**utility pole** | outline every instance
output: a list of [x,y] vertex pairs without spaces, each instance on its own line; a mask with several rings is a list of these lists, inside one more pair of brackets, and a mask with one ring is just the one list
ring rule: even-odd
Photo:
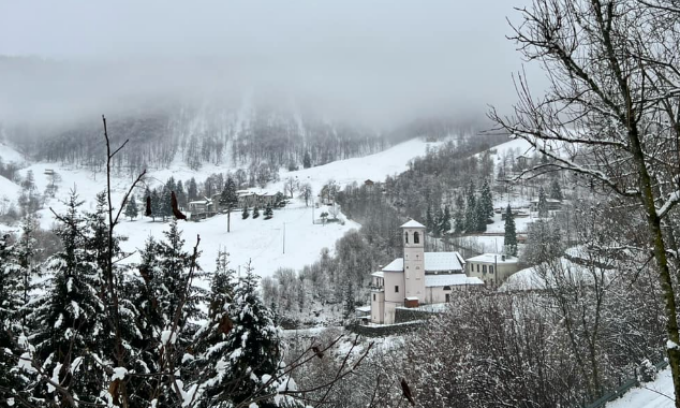
[[283,249],[282,253],[285,254],[285,221],[283,224]]

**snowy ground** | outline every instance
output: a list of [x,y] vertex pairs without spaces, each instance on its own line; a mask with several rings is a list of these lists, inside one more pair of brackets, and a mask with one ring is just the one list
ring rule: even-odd
[[673,386],[670,369],[667,369],[660,372],[657,379],[655,381],[643,384],[639,387],[631,390],[618,400],[611,402],[606,405],[607,408],[671,408],[675,407]]
[[[198,222],[180,222],[180,228],[186,241],[186,249],[190,250],[195,243],[196,235],[200,233],[202,253],[200,263],[204,269],[211,270],[219,249],[226,249],[231,255],[231,266],[236,270],[251,260],[257,274],[267,277],[281,267],[298,269],[317,260],[322,247],[333,248],[335,241],[352,228],[359,228],[358,224],[347,220],[343,226],[339,223],[330,223],[326,225],[312,224],[312,210],[317,218],[323,209],[307,207],[296,198],[284,209],[276,210],[273,219],[266,221],[262,218],[242,220],[239,212],[233,213],[231,219],[231,234],[226,232],[226,214]],[[342,185],[354,182],[362,183],[367,179],[381,181],[386,177],[406,170],[408,161],[425,153],[428,146],[434,146],[419,140],[410,140],[379,153],[361,158],[348,159],[294,172],[281,171],[281,182],[267,188],[282,190],[283,179],[297,176],[301,182],[311,182],[315,195],[330,178]],[[105,189],[105,179],[102,173],[95,175],[84,169],[50,163],[34,163],[20,170],[23,177],[29,169],[33,171],[38,191],[43,192],[52,179],[44,173],[46,169],[54,169],[62,178],[55,198],[48,201],[44,209],[39,212],[42,228],[50,228],[54,223],[54,218],[50,211],[50,206],[57,212],[63,211],[65,205],[59,201],[68,198],[70,188],[75,188],[85,203],[82,208],[89,211],[94,209],[94,196]],[[125,220],[117,228],[118,233],[129,238],[120,245],[124,251],[131,252],[143,247],[144,241],[151,235],[159,239],[168,225],[159,221],[153,222],[143,217],[134,221]],[[150,172],[149,184],[160,184],[172,175],[177,179],[185,180],[193,176],[200,180],[217,171],[223,172],[228,169],[205,167],[198,172],[190,171],[180,163],[171,169]],[[113,177],[113,202],[119,203],[131,182],[130,177]],[[24,161],[20,154],[7,146],[0,144],[0,156],[5,161]],[[13,197],[21,189],[9,180],[6,190],[1,184],[2,192],[14,190]],[[136,253],[128,261],[137,260]],[[284,224],[285,228],[285,254],[284,249]]]

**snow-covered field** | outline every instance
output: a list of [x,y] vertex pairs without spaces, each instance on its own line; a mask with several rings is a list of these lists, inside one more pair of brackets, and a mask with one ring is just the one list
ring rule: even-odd
[[[197,222],[180,222],[187,251],[195,244],[197,234],[201,236],[201,266],[207,270],[212,269],[218,252],[224,248],[230,253],[231,265],[236,270],[250,261],[257,274],[267,277],[280,268],[300,268],[315,261],[324,247],[333,248],[335,241],[351,229],[360,227],[354,222],[319,224],[312,224],[312,210],[317,218],[323,209],[308,207],[296,198],[286,208],[275,211],[273,219],[266,221],[262,218],[242,220],[239,210],[231,215],[231,233],[226,232],[227,215],[221,215]],[[297,176],[301,183],[310,182],[316,195],[330,178],[342,185],[356,182],[361,183],[367,179],[381,181],[386,177],[406,170],[408,161],[425,153],[428,144],[420,140],[410,140],[377,154],[330,163],[326,165],[292,172],[281,171],[281,182],[267,188],[282,191],[285,178]],[[106,180],[102,173],[95,175],[86,170],[52,163],[34,163],[20,170],[23,177],[29,169],[33,171],[38,191],[44,191],[51,180],[45,171],[52,168],[62,178],[55,198],[48,201],[45,208],[39,212],[41,226],[48,229],[55,222],[49,207],[58,212],[64,210],[64,204],[59,201],[68,198],[70,189],[75,188],[81,199],[85,200],[84,210],[94,210],[94,196],[104,190]],[[169,224],[142,218],[133,221],[123,220],[117,229],[118,233],[129,238],[120,245],[124,251],[130,252],[143,248],[144,241],[151,235],[159,239]],[[192,177],[202,180],[213,172],[228,170],[207,167],[197,172],[191,171],[181,164],[177,164],[177,168],[150,172],[148,182],[157,186],[171,176],[183,180]],[[131,181],[129,177],[114,177],[112,181],[114,202],[119,204]],[[5,161],[24,161],[20,154],[7,146],[0,144],[0,156]],[[20,190],[19,186],[7,180],[10,185],[6,191],[12,190],[13,197]],[[127,261],[134,261],[138,258],[136,253]],[[284,249],[284,227],[285,231],[285,254]]]
[[618,400],[606,404],[606,408],[671,408],[675,407],[673,384],[670,369],[667,369],[660,372],[656,380],[652,382],[642,384],[637,388],[631,390]]

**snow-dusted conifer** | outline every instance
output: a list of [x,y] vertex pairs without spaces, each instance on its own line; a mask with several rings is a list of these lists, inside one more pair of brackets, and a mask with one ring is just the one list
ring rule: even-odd
[[244,207],[242,213],[242,219],[246,219],[249,218],[250,214],[249,209],[247,205],[244,205]]
[[508,204],[505,214],[505,223],[504,246],[506,254],[512,256],[517,256],[517,242],[516,227],[513,214],[510,205]]
[[540,187],[539,192],[537,208],[539,218],[545,218],[549,217],[549,212],[546,195],[544,190],[543,187]]
[[133,194],[131,196],[126,206],[125,212],[125,216],[130,218],[130,220],[131,220],[135,219],[138,215],[138,210],[136,200]]
[[253,209],[252,218],[255,219],[259,217],[260,215],[260,211],[258,206],[256,204]]
[[550,189],[550,198],[556,200],[562,201],[563,199],[563,194],[561,188],[561,187],[557,178],[553,178],[551,182]]
[[264,219],[267,220],[273,218],[273,211],[271,205],[268,203],[265,208],[264,213]]
[[493,200],[491,190],[487,180],[485,180],[483,185],[480,199],[484,207],[486,218],[488,220],[492,220],[494,213],[493,204]]
[[[106,327],[105,307],[99,295],[102,284],[102,271],[94,260],[96,256],[88,247],[84,220],[77,209],[82,203],[73,191],[67,203],[67,213],[60,217],[61,225],[57,232],[62,242],[62,250],[48,259],[44,265],[44,272],[49,278],[48,288],[45,294],[30,304],[35,308],[29,316],[35,331],[30,335],[35,347],[37,359],[42,365],[44,372],[52,374],[52,378],[83,402],[104,404],[107,400],[102,392],[106,377],[104,366],[108,364],[102,351],[101,338]],[[42,383],[36,393],[60,406],[64,397],[48,384]]]

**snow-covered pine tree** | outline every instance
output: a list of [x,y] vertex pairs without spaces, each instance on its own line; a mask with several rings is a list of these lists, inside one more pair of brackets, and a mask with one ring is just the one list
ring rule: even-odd
[[138,215],[138,210],[136,200],[134,195],[131,195],[129,200],[126,206],[125,212],[125,216],[130,218],[130,220],[131,220],[135,219]]
[[347,320],[347,319],[351,319],[354,313],[355,309],[355,298],[354,289],[353,285],[351,281],[349,281],[346,287],[344,295],[343,304],[343,318]]
[[273,218],[273,211],[271,205],[268,203],[265,208],[264,213],[264,219],[267,220]]
[[311,157],[308,151],[306,151],[303,158],[303,167],[306,169],[311,167]]
[[488,182],[489,181],[485,179],[482,189],[480,200],[482,201],[485,211],[487,221],[493,219],[494,213],[493,203],[493,199],[490,187]]
[[436,228],[434,219],[432,213],[431,206],[432,205],[428,204],[426,212],[426,228],[428,233],[433,233],[434,229]]
[[[271,314],[257,294],[257,277],[249,267],[246,275],[240,279],[233,302],[229,304],[217,323],[213,319],[208,331],[215,334],[212,338],[215,344],[208,348],[203,358],[208,362],[207,379],[202,385],[202,407],[225,408],[244,404],[248,406],[248,401],[256,400],[262,396],[274,393],[281,386],[285,387],[287,379],[281,374],[279,366],[281,359],[280,331],[274,325]],[[257,405],[261,408],[277,407],[273,400],[265,399],[257,401]],[[227,331],[226,319],[230,319],[233,326]]]
[[198,197],[198,188],[197,183],[194,177],[192,177],[189,182],[189,185],[187,189],[187,195],[188,201],[193,201],[197,199]]
[[[97,257],[88,249],[87,234],[83,219],[77,208],[83,203],[73,191],[67,203],[67,212],[60,217],[61,227],[56,231],[62,242],[62,250],[48,259],[43,266],[44,272],[49,278],[46,293],[28,304],[34,308],[28,317],[34,330],[31,335],[37,359],[44,372],[49,374],[54,381],[59,383],[80,401],[97,404],[106,404],[105,384],[107,377],[103,367],[109,363],[103,352],[102,337],[106,328],[105,306],[99,295],[103,279],[101,270],[93,260]],[[58,406],[65,406],[64,396],[59,393],[48,383],[42,380],[36,389],[37,396],[53,402]]]
[[474,212],[475,212],[474,216],[474,220],[476,224],[475,232],[485,232],[487,227],[487,222],[486,213],[487,209],[482,200],[477,200]]
[[514,219],[512,212],[511,206],[508,204],[505,214],[505,221],[504,248],[506,255],[513,256],[517,256],[517,242],[516,227]]
[[171,203],[171,191],[165,186],[161,191],[160,196],[159,209],[159,213],[162,218],[162,221],[165,222],[167,217],[172,219],[173,215]]
[[15,345],[20,334],[25,333],[25,328],[22,323],[22,312],[24,308],[24,271],[18,260],[18,254],[14,247],[9,245],[7,241],[8,235],[2,235],[0,239],[0,350],[4,351],[0,353],[0,402],[9,407],[8,401],[13,401],[14,394],[11,390],[19,392],[25,388],[25,378],[11,371],[17,362],[12,355],[22,354]]
[[557,178],[553,178],[551,182],[550,189],[550,198],[556,200],[562,201],[563,199],[563,194],[561,188],[561,187]]
[[219,203],[221,207],[226,209],[228,217],[227,228],[227,232],[230,232],[230,215],[232,210],[238,205],[238,201],[237,188],[235,183],[232,177],[228,177],[223,190],[220,197]]
[[[30,299],[29,294],[33,287],[32,279],[38,274],[40,268],[34,268],[35,257],[36,253],[34,231],[36,227],[34,218],[29,214],[23,219],[21,236],[14,246],[16,253],[16,259],[21,269],[22,278],[22,301],[23,305],[27,305]],[[25,314],[27,310],[22,311],[22,320],[25,320]]]
[[451,224],[451,217],[450,210],[448,205],[445,205],[441,220],[440,221],[439,228],[440,234],[448,234],[452,227]]
[[250,214],[249,209],[247,205],[244,205],[244,207],[242,213],[242,219],[246,219],[249,218]]
[[537,207],[538,217],[541,218],[545,218],[549,217],[549,212],[546,195],[544,190],[543,187],[540,187],[539,190],[538,202]]
[[253,209],[252,218],[255,219],[259,217],[260,215],[260,211],[258,206],[256,204]]
[[468,188],[467,197],[467,204],[465,220],[465,229],[468,233],[477,231],[478,223],[476,220],[476,205],[475,188],[472,180]]
[[179,207],[182,209],[186,207],[187,202],[187,198],[182,181],[180,179],[177,183],[176,188],[176,195]]
[[162,216],[161,211],[161,197],[157,189],[153,189],[151,193],[151,205],[152,219],[155,223],[155,218],[158,217]]

